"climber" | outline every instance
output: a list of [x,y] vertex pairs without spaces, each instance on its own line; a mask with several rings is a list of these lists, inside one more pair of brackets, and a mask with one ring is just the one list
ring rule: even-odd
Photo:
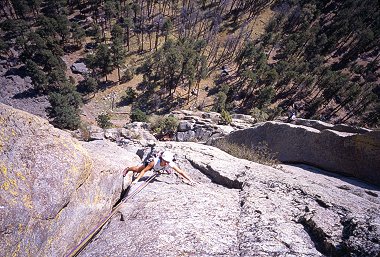
[[161,171],[169,167],[176,171],[178,173],[188,181],[187,183],[191,185],[194,185],[195,183],[189,176],[186,172],[180,169],[174,162],[174,156],[172,152],[168,151],[164,151],[160,156],[152,158],[149,158],[143,165],[139,166],[127,167],[123,172],[123,176],[125,177],[129,171],[133,171],[134,172],[139,173],[138,177],[133,181],[131,185],[133,185],[137,183],[144,175],[147,171],[152,169],[157,172]]
[[296,120],[297,109],[295,108],[297,107],[294,103],[288,110],[287,115],[288,113],[288,117],[287,122],[292,122]]

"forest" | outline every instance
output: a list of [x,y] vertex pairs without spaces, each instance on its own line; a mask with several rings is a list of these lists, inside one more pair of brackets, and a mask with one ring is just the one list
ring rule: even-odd
[[[216,111],[228,116],[232,113],[250,114],[259,121],[273,120],[291,110],[296,111],[298,117],[316,119],[334,123],[346,123],[375,128],[380,127],[380,2],[371,0],[356,1],[314,0],[206,0],[199,1],[181,0],[5,0],[0,2],[0,58],[7,61],[9,66],[16,67],[32,78],[35,95],[47,95],[51,106],[47,110],[52,123],[59,128],[74,129],[80,127],[80,107],[102,88],[125,82],[140,74],[143,78],[137,89],[129,87],[119,105],[132,105],[132,109],[148,114],[154,113],[163,114],[175,109],[191,106],[200,110]],[[86,53],[81,58],[91,71],[79,81],[67,75],[67,66],[61,57],[81,50]],[[207,90],[207,98],[213,99],[211,103],[200,98],[200,90]],[[117,70],[117,81],[109,81],[109,75]],[[205,79],[212,82],[206,89],[200,87]],[[262,20],[264,12],[270,16],[267,22]],[[262,24],[265,29],[260,33],[256,24]],[[132,57],[141,61],[126,64]]]

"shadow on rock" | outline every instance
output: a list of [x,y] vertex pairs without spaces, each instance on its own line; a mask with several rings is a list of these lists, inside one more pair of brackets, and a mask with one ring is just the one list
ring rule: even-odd
[[20,99],[33,98],[38,96],[39,95],[37,91],[33,88],[30,88],[20,93],[15,94],[13,97],[13,99]]

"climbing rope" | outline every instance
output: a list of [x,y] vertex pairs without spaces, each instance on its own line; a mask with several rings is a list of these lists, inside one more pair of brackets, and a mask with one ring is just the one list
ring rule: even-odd
[[136,195],[150,183],[156,176],[160,175],[160,173],[156,172],[151,176],[142,184],[134,191],[126,197],[118,204],[116,205],[109,215],[108,215],[93,229],[91,231],[78,245],[74,247],[66,257],[73,257],[78,255],[85,247],[90,241],[97,232],[107,223],[120,208],[121,206]]

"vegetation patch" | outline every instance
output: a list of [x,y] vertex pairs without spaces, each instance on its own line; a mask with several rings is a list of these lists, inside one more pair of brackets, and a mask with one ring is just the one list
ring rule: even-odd
[[179,123],[178,119],[176,117],[170,116],[165,117],[161,116],[152,116],[150,119],[151,129],[153,133],[160,135],[164,135],[169,133],[174,134],[177,130]]
[[278,153],[274,153],[269,149],[268,144],[264,141],[255,146],[250,147],[240,144],[232,143],[224,139],[214,141],[213,146],[214,146],[238,158],[244,159],[273,167],[279,169],[280,167],[280,162],[277,158]]
[[110,128],[112,125],[111,121],[110,123],[110,118],[109,114],[101,114],[96,118],[98,126],[104,129],[106,128]]

